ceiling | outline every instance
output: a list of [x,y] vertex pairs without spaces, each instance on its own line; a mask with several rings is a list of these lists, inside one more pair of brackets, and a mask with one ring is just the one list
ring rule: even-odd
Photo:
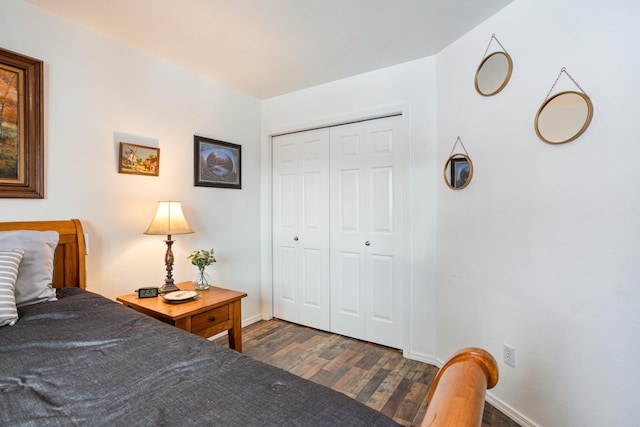
[[494,14],[514,0],[25,0],[30,3],[89,29],[253,96],[263,99],[397,64],[433,55]]

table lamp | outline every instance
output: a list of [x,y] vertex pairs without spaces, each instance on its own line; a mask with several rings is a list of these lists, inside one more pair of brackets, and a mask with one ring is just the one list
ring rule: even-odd
[[160,293],[165,293],[175,291],[180,289],[174,284],[172,274],[174,259],[172,248],[173,241],[170,236],[177,234],[188,234],[193,233],[184,216],[180,201],[159,201],[157,210],[151,223],[147,229],[143,234],[154,235],[167,235],[166,243],[167,247],[165,256],[166,274],[165,284],[159,290]]

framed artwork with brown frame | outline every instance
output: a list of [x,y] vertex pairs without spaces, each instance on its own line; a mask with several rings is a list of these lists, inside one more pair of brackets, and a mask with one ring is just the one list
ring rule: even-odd
[[159,176],[160,148],[145,146],[124,142],[120,142],[118,169],[118,173],[154,176]]
[[0,48],[0,198],[44,198],[44,143],[43,120],[43,61]]
[[241,189],[241,145],[234,144],[205,137],[194,135],[194,186],[198,186],[228,188]]

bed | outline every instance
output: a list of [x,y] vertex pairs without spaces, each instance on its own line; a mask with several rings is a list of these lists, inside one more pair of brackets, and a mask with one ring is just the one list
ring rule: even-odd
[[[52,255],[51,295],[48,300],[18,304],[16,322],[0,327],[0,425],[7,426],[186,426],[190,425],[261,426],[398,426],[384,415],[344,395],[149,317],[99,295],[86,290],[85,253],[82,225],[79,220],[53,221],[0,223],[0,254],[20,250],[2,237],[15,232],[55,233],[58,237],[55,246],[49,245]],[[27,256],[23,254],[15,288],[17,293]]]

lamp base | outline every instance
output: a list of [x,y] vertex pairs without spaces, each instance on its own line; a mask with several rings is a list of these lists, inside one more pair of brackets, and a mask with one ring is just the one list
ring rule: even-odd
[[172,283],[168,284],[166,283],[158,289],[160,294],[164,294],[170,292],[177,291],[181,290],[174,284]]

